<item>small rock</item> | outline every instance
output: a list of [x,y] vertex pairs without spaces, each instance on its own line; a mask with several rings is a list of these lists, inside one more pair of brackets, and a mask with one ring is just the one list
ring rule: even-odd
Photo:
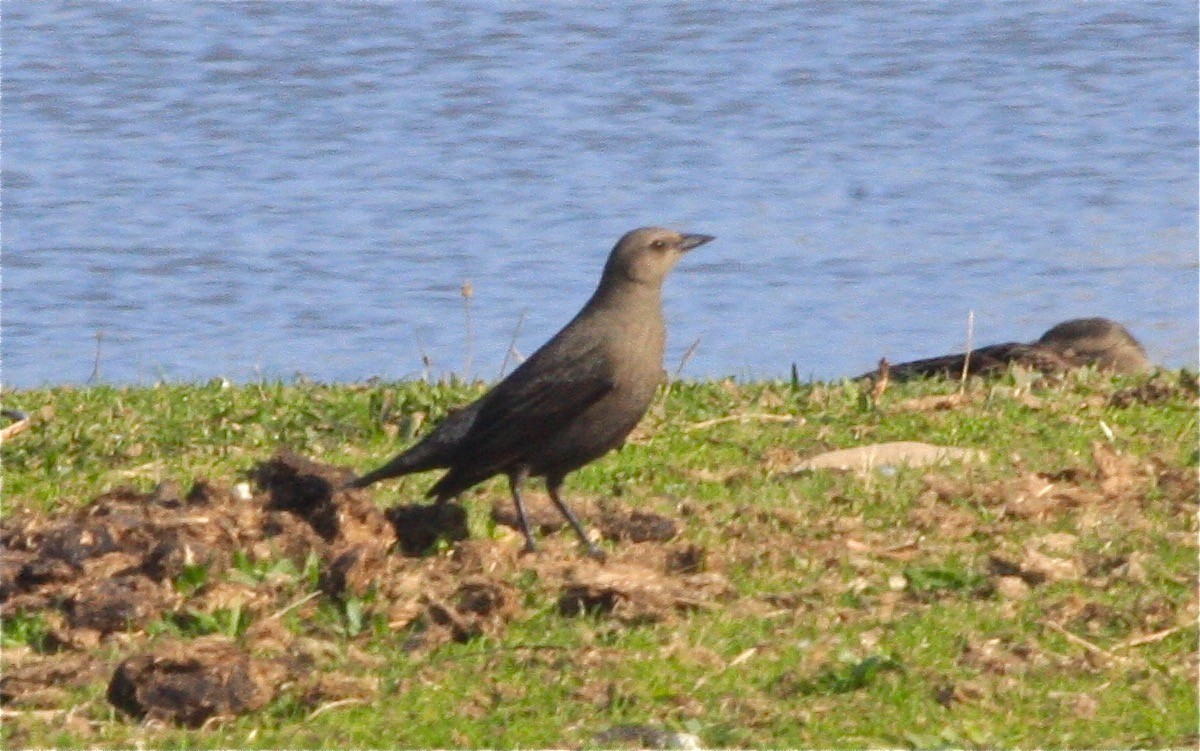
[[995,586],[996,590],[1003,600],[1019,600],[1024,599],[1029,596],[1031,589],[1029,585],[1019,576],[1001,576],[996,579]]
[[1077,694],[1070,703],[1071,709],[1081,717],[1089,719],[1096,717],[1099,707],[1099,703],[1097,699],[1092,696],[1085,694]]
[[888,467],[906,466],[917,467],[954,461],[966,462],[981,461],[986,458],[985,453],[979,450],[940,446],[918,442],[900,441],[859,446],[852,448],[826,452],[809,458],[793,468],[791,473],[798,473],[825,469],[834,470],[867,472]]
[[1028,550],[1021,562],[1021,569],[1024,574],[1036,576],[1048,581],[1075,581],[1080,579],[1083,573],[1082,568],[1076,561],[1048,556],[1033,550]]
[[697,735],[689,733],[669,733],[665,739],[661,748],[670,749],[697,750],[702,748],[701,741]]

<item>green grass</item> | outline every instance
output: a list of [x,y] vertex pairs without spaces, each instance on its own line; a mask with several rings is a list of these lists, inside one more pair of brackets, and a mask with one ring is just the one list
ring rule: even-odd
[[[697,734],[708,747],[1118,747],[1195,745],[1197,738],[1197,560],[1195,500],[1161,477],[1197,473],[1197,414],[1192,375],[1157,375],[1177,385],[1167,401],[1110,407],[1110,395],[1146,381],[1086,372],[1031,390],[1018,378],[971,386],[968,404],[943,411],[904,405],[905,400],[958,392],[958,383],[934,381],[892,386],[878,401],[855,384],[680,382],[667,388],[626,447],[570,476],[565,493],[615,498],[680,520],[683,540],[703,546],[737,593],[735,601],[660,624],[628,627],[599,616],[559,616],[554,598],[528,577],[516,577],[526,611],[502,633],[421,653],[403,649],[412,634],[389,630],[370,595],[336,602],[322,598],[313,618],[283,617],[292,632],[318,634],[376,657],[382,689],[374,702],[317,713],[284,695],[263,711],[201,730],[141,727],[106,704],[102,679],[71,696],[86,727],[47,713],[7,719],[0,732],[6,746],[247,748],[370,747],[579,747],[615,724],[644,723]],[[4,508],[49,512],[74,507],[120,485],[148,490],[161,481],[236,483],[281,445],[322,461],[366,469],[391,455],[451,409],[483,393],[484,385],[399,383],[369,385],[261,384],[228,387],[214,384],[6,390],[3,404],[35,414],[34,427],[3,445]],[[1096,507],[1066,504],[1041,517],[1014,516],[998,490],[1034,471],[1096,492],[1092,446],[1096,442],[1158,467],[1158,478]],[[802,457],[825,450],[893,440],[916,440],[985,450],[982,464],[861,475],[787,472]],[[1050,533],[1071,534],[1069,546],[1045,554],[1076,564],[1082,576],[1035,584],[1022,600],[998,594],[988,557],[1041,549]],[[265,581],[301,596],[316,584],[317,567],[241,561],[220,575],[237,584]],[[147,630],[164,635],[243,634],[254,620],[232,607],[207,614],[176,613]],[[465,495],[474,535],[494,534],[486,512],[507,488],[495,479]],[[3,621],[4,646],[45,647],[48,626],[38,617],[14,617]],[[386,483],[376,493],[381,505],[419,500],[433,476],[420,475]],[[175,579],[175,590],[187,594],[216,575],[197,565]],[[929,473],[962,489],[943,498],[930,489]],[[1178,626],[1184,627],[1143,644],[1127,643]],[[1133,555],[1140,573],[1119,574]]]

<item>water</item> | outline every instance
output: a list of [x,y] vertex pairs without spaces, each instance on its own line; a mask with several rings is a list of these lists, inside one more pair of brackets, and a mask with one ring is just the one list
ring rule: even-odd
[[[659,223],[720,238],[685,259],[667,285],[668,368],[692,376],[785,377],[794,362],[802,376],[829,378],[862,372],[879,360],[932,356],[962,347],[971,310],[977,343],[1032,339],[1060,319],[1101,314],[1129,325],[1156,361],[1177,367],[1197,359],[1197,30],[1194,2],[894,2],[510,4],[506,3],[56,2],[9,0],[3,4],[3,376],[8,385],[208,379],[308,378],[341,381],[448,374],[495,378],[512,341],[526,355],[560,327],[589,295],[608,249],[625,229]],[[473,285],[469,331],[462,282]]]

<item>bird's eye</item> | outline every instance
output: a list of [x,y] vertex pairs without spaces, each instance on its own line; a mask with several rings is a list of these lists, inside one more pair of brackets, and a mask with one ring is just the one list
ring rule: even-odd
[[665,240],[658,239],[651,242],[650,247],[656,250],[661,250],[665,248],[667,244]]

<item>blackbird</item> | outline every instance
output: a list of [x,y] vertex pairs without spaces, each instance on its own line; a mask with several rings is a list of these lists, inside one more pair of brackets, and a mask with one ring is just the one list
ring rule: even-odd
[[577,315],[556,335],[478,400],[450,414],[419,442],[379,468],[348,483],[352,487],[364,487],[382,479],[434,469],[448,470],[426,494],[441,504],[496,474],[506,474],[528,551],[536,550],[521,494],[524,483],[530,477],[544,477],[550,497],[593,557],[604,558],[559,494],[565,475],[620,446],[643,416],[666,375],[663,367],[665,328],[662,307],[662,281],[683,254],[715,238],[701,234],[686,234],[651,226],[626,233],[611,251],[596,290]]

